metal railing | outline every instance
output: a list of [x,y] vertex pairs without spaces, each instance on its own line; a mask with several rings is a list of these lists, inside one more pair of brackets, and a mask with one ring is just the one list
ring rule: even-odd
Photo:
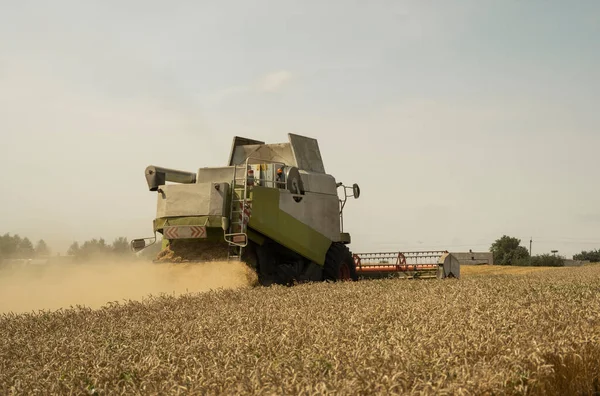
[[[247,232],[247,221],[249,221],[249,212],[252,200],[248,198],[249,189],[255,186],[262,186],[281,189],[287,189],[287,180],[277,180],[277,171],[275,167],[282,170],[288,165],[279,161],[267,160],[251,156],[246,159],[244,163],[233,165],[233,177],[232,181],[229,223],[228,231],[225,233],[224,237],[234,251],[234,254],[229,254],[229,259],[240,259],[243,252],[243,248],[247,246],[248,241]],[[274,165],[272,178],[265,177],[261,178],[260,173],[267,170],[265,166],[267,164]],[[259,168],[259,175],[250,177],[251,165],[257,165]],[[243,171],[243,176],[238,176],[239,171]],[[255,161],[259,163],[249,163]]]

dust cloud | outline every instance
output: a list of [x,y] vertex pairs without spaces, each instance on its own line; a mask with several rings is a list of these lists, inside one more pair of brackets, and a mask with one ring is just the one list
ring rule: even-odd
[[175,295],[208,291],[212,289],[228,289],[252,287],[257,281],[255,272],[242,262],[221,262],[168,264],[143,261],[131,261],[104,260],[95,262],[36,265],[26,265],[15,268],[0,268],[0,313],[21,313],[45,310],[67,309],[78,305],[93,308],[99,308],[111,302],[123,303],[129,300],[141,300],[147,297],[164,294]]

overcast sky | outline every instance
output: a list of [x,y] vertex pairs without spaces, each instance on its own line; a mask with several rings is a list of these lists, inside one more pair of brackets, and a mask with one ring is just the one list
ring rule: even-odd
[[348,184],[359,182],[363,196],[346,204],[345,226],[353,236],[353,251],[388,251],[414,249],[487,250],[493,241],[504,234],[521,238],[525,247],[533,236],[533,254],[556,250],[568,256],[585,249],[600,248],[600,109],[600,2],[594,1],[331,1],[68,1],[0,1],[0,197],[0,232],[45,239],[57,251],[64,251],[73,240],[151,237],[157,195],[147,191],[143,170],[150,164],[193,171],[200,167],[226,165],[233,135],[265,140],[270,143],[286,142],[288,132],[318,138],[327,173]]

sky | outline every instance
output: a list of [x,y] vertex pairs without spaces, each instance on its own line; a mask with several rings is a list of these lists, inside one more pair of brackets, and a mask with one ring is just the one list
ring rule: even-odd
[[533,255],[554,250],[568,257],[581,251],[600,248],[599,162],[600,124],[600,3],[596,1],[349,1],[133,1],[0,1],[0,232],[47,240],[55,252],[64,252],[73,241],[124,236],[130,239],[152,236],[157,194],[148,192],[143,171],[148,164],[191,171],[227,163],[233,135],[275,143],[286,142],[288,132],[317,138],[327,172],[348,185],[359,183],[362,195],[345,206],[345,231],[351,232],[353,252],[413,250],[487,251],[494,240],[506,234],[521,239],[523,247],[533,238]]

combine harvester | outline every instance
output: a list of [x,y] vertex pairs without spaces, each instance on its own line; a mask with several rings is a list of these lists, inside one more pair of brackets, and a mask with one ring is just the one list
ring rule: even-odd
[[[153,223],[154,237],[132,240],[131,247],[136,252],[156,242],[156,232],[163,234],[162,250],[158,255],[156,262],[202,262],[218,260],[233,260],[245,262],[255,270],[262,285],[277,284],[290,284],[307,281],[341,281],[401,274],[410,277],[459,278],[459,265],[447,252],[383,253],[352,253],[348,247],[352,237],[343,228],[343,210],[349,197],[359,198],[360,191],[359,185],[346,186],[325,171],[318,143],[315,139],[288,133],[288,143],[266,144],[260,141],[234,136],[227,166],[199,168],[195,173],[153,166],[146,167],[145,175],[149,190],[157,193],[157,211]],[[342,188],[341,199],[338,193],[338,188]]]

